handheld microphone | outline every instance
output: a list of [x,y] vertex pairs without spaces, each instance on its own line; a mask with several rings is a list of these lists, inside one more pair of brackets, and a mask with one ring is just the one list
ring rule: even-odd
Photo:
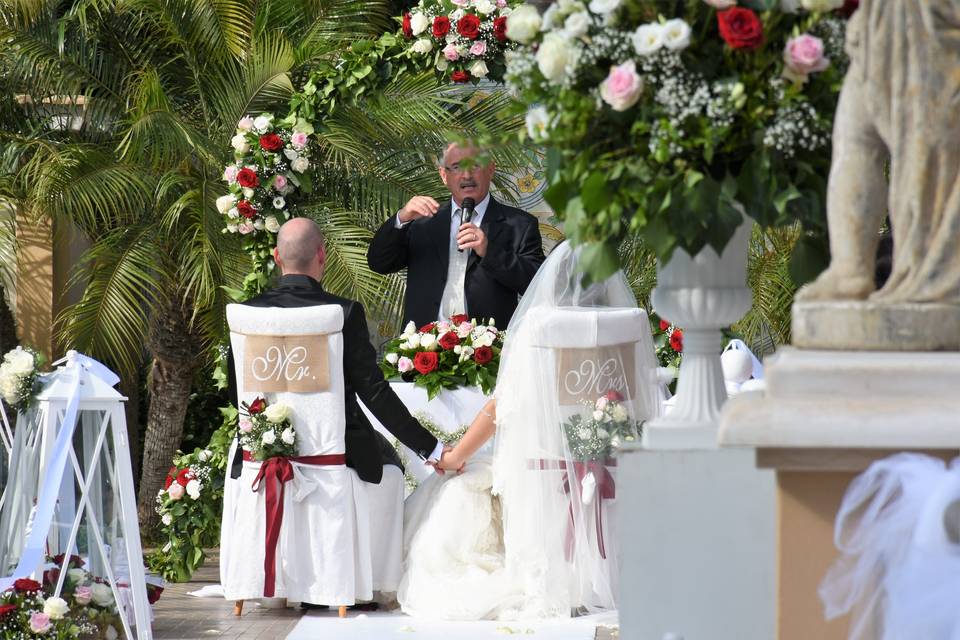
[[[461,210],[461,224],[469,223],[474,212],[475,202],[473,198],[468,197],[463,199]],[[463,249],[458,247],[458,252],[463,252]]]

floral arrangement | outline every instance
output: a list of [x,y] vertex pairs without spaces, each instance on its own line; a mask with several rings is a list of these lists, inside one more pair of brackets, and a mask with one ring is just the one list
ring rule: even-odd
[[291,117],[277,121],[272,114],[265,113],[256,117],[244,116],[237,124],[236,134],[231,141],[234,152],[234,162],[226,166],[223,176],[230,193],[217,199],[216,206],[225,219],[224,233],[236,233],[253,236],[264,233],[276,234],[282,222],[291,217],[292,206],[298,195],[311,192],[312,184],[310,171],[313,148],[310,138],[314,127],[301,118]]
[[564,423],[563,427],[571,457],[578,461],[604,461],[611,457],[623,442],[630,442],[639,437],[640,424],[630,418],[629,413],[623,403],[624,397],[615,390],[610,390],[592,402],[586,400],[581,402],[586,409],[583,413],[574,414]]
[[239,433],[239,442],[243,450],[249,452],[256,461],[264,461],[273,457],[293,457],[298,455],[296,443],[296,433],[290,420],[291,410],[286,404],[268,404],[264,398],[259,397],[249,404],[242,403],[238,427]]
[[670,370],[672,379],[668,386],[672,394],[675,390],[682,357],[683,347],[683,330],[664,320],[651,315],[650,320],[655,350],[659,366]]
[[402,16],[401,37],[410,43],[405,49],[412,60],[425,62],[424,66],[435,68],[441,80],[462,83],[481,80],[485,78],[501,81],[505,70],[504,52],[516,46],[506,38],[507,17],[512,9],[507,0],[421,0],[412,11]]
[[69,557],[66,576],[59,596],[53,595],[65,557],[59,556],[49,559],[54,566],[43,573],[43,584],[30,579],[19,579],[8,589],[0,594],[0,638],[26,638],[41,637],[61,640],[77,638],[115,640],[119,638],[122,627],[112,589],[108,583],[83,569],[83,560],[77,556]]
[[591,244],[582,261],[592,276],[601,277],[617,269],[616,246],[627,233],[639,234],[662,261],[678,246],[693,255],[708,244],[721,252],[746,214],[764,225],[797,220],[825,241],[824,195],[830,159],[828,145],[839,88],[847,62],[844,47],[845,21],[858,4],[850,0],[697,0],[667,3],[648,0],[558,0],[542,16],[532,4],[519,7],[508,17],[507,36],[524,47],[507,55],[506,84],[528,108],[523,137],[548,147],[550,186],[545,195],[575,242]]
[[160,536],[165,542],[162,547],[148,557],[148,566],[168,580],[186,581],[205,558],[204,548],[217,545],[219,537],[219,528],[208,524],[218,522],[222,514],[223,473],[213,452],[209,449],[197,449],[190,453],[177,452],[162,488],[157,494],[155,509],[161,520],[159,530]]
[[39,370],[44,362],[43,357],[37,352],[32,349],[19,346],[3,355],[3,360],[0,364],[0,393],[7,404],[16,410],[26,409],[32,402],[39,389]]
[[453,389],[465,386],[478,386],[484,394],[490,394],[495,386],[500,354],[503,345],[504,333],[496,328],[494,318],[485,325],[463,314],[451,316],[449,321],[432,322],[418,329],[412,322],[408,323],[400,337],[388,342],[380,366],[387,379],[411,382],[426,389],[431,400],[443,389]]

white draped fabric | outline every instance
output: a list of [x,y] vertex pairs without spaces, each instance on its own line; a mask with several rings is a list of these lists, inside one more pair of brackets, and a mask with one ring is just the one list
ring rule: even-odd
[[572,415],[591,415],[594,401],[611,390],[621,394],[630,417],[641,422],[656,416],[659,408],[655,358],[647,316],[636,304],[622,273],[584,288],[576,268],[577,253],[565,243],[553,251],[526,292],[507,332],[496,391],[497,433],[492,458],[471,459],[463,476],[447,475],[424,483],[407,501],[407,569],[398,598],[406,613],[448,619],[518,619],[568,617],[575,611],[613,610],[617,603],[617,554],[612,511],[616,505],[615,460],[583,460],[572,455],[563,425]]
[[[293,463],[294,478],[286,484],[282,527],[277,548],[275,596],[318,604],[343,605],[373,598],[368,495],[355,471],[345,466],[318,466]],[[343,367],[342,307],[331,305],[296,308],[256,308],[228,304],[227,314],[237,371],[244,371],[244,351],[246,336],[326,335],[328,350],[329,384],[327,391],[308,393],[281,392],[265,393],[244,386],[243,374],[238,374],[238,401],[248,403],[263,395],[269,403],[282,403],[292,408],[292,422],[297,434],[298,456],[343,454],[345,421]],[[241,476],[236,480],[228,479],[225,491],[221,544],[221,576],[225,599],[256,599],[264,595],[265,517],[265,491],[251,489],[261,463],[244,462]]]

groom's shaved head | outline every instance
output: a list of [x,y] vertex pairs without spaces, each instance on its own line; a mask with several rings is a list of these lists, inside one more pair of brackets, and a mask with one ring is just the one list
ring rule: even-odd
[[277,253],[283,273],[309,273],[317,260],[318,252],[324,245],[324,239],[321,231],[316,222],[309,218],[293,218],[282,225],[277,235]]

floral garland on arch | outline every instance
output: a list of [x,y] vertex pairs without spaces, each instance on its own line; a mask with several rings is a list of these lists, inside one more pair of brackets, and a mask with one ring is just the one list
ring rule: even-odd
[[516,3],[510,3],[506,0],[420,0],[415,9],[403,15],[400,36],[411,43],[405,48],[411,59],[425,68],[435,68],[440,81],[459,83],[475,82],[487,78],[501,83],[506,69],[504,52],[517,47],[506,36],[507,19]]
[[524,47],[509,55],[505,82],[529,108],[524,137],[549,147],[549,188],[545,195],[573,241],[587,244],[582,263],[593,277],[604,277],[617,269],[616,245],[627,233],[640,235],[662,261],[678,247],[694,255],[707,244],[721,252],[742,220],[741,209],[763,225],[801,221],[810,237],[825,241],[825,193],[832,119],[847,60],[843,45],[846,19],[858,3],[844,0],[693,0],[671,3],[642,0],[558,0],[541,15],[534,5],[522,5],[507,18],[507,36]]

